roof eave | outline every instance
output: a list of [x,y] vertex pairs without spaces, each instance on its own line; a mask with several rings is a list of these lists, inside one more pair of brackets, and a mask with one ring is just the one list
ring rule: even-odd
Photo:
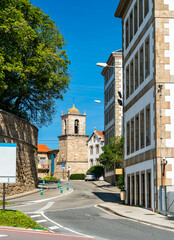
[[125,9],[127,0],[120,0],[120,1],[115,13],[115,17],[120,18],[124,17],[123,16],[124,10]]

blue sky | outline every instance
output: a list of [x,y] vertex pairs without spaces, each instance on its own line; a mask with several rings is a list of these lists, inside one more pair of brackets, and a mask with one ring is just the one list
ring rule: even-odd
[[35,6],[40,7],[44,13],[50,15],[50,18],[54,20],[56,24],[59,28],[67,44],[65,48],[67,51],[68,57],[71,62],[69,69],[72,76],[71,81],[69,86],[70,88],[64,96],[64,101],[57,101],[57,111],[52,123],[46,127],[39,128],[39,144],[46,144],[51,149],[58,148],[58,138],[61,134],[61,110],[65,114],[72,106],[74,97],[75,101],[75,107],[83,114],[85,109],[87,115],[86,122],[86,134],[90,136],[96,126],[97,130],[104,130],[104,108],[103,104],[94,103],[95,98],[96,99],[104,100],[104,82],[101,74],[102,68],[96,66],[96,62],[106,62],[109,57],[111,52],[122,48],[122,33],[121,20],[114,17],[115,10],[120,0],[40,0],[31,0],[31,3]]

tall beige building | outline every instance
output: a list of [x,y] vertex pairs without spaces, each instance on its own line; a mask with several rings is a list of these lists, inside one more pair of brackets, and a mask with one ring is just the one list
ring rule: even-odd
[[87,145],[88,135],[86,135],[86,113],[82,114],[81,114],[79,110],[75,108],[75,106],[73,103],[73,107],[67,111],[66,115],[61,115],[62,120],[61,121],[62,125],[61,132],[61,136],[59,136],[59,160],[57,163],[57,173],[59,178],[67,179],[67,175],[68,167],[70,170],[70,174],[79,173],[86,173],[86,172],[88,168],[88,149]]
[[[138,205],[158,211],[162,209],[161,200],[160,186],[170,186],[174,185],[174,115],[173,111],[174,101],[174,10],[174,0],[120,0],[115,16],[122,18],[123,38],[124,96],[124,161],[126,197],[126,203],[133,205]],[[168,191],[167,198],[173,190],[167,187]],[[170,209],[172,205],[169,204]]]

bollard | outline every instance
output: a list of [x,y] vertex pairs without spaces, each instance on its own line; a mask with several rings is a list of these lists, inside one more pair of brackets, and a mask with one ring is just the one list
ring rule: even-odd
[[69,184],[67,182],[67,190],[69,190]]
[[58,188],[60,188],[59,181],[58,183]]
[[60,193],[63,193],[63,190],[61,185],[60,188]]
[[40,191],[41,191],[40,195],[43,195],[43,190],[41,186]]
[[43,180],[43,186],[45,186],[45,180]]

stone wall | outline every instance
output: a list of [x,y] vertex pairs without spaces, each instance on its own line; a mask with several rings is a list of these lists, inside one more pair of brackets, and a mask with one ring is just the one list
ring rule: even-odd
[[[16,116],[1,110],[0,111],[0,143],[17,143],[17,152],[16,175],[16,184],[6,184],[6,196],[8,196],[33,190],[37,185],[37,170],[36,166],[37,162],[37,149],[38,129],[34,126],[26,121]],[[2,197],[2,184],[0,184],[0,197]]]

